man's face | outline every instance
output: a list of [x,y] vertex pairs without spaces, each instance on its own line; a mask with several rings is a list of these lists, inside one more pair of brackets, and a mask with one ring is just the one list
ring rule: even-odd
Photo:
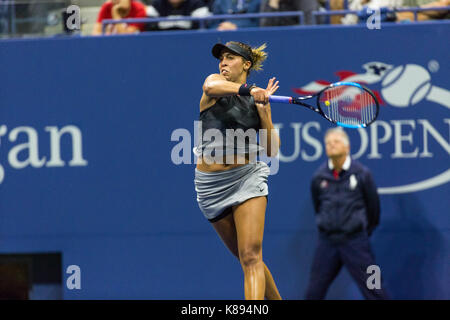
[[246,71],[244,69],[249,67],[249,63],[246,63],[242,57],[234,54],[228,51],[224,50],[221,55],[220,59],[219,68],[220,74],[225,77],[229,81],[233,81],[239,78],[242,73]]
[[344,137],[342,134],[334,132],[328,134],[325,140],[326,153],[329,158],[335,158],[340,157],[346,155],[350,152],[350,146],[346,144]]

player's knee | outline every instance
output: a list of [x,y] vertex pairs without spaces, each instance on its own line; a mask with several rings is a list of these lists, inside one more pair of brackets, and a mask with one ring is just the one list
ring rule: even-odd
[[248,267],[253,266],[258,263],[262,261],[262,248],[261,243],[256,243],[249,246],[247,246],[239,251],[239,255],[240,261],[243,267]]

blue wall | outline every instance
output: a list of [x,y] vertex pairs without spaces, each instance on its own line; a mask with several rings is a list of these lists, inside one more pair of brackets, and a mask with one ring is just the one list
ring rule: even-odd
[[[232,32],[158,33],[139,36],[0,41],[0,253],[62,252],[64,271],[71,264],[81,267],[81,290],[64,289],[64,299],[243,299],[243,275],[239,264],[225,248],[197,207],[193,182],[194,164],[173,164],[171,151],[181,142],[171,137],[174,130],[184,128],[193,135],[204,77],[218,70],[218,62],[209,53],[216,41],[241,40],[256,45],[267,42],[269,57],[262,72],[252,74],[250,81],[263,86],[275,75],[281,83],[278,94],[287,95],[315,80],[337,81],[339,74],[366,82],[368,87],[379,93],[383,101],[378,123],[365,130],[350,132],[353,152],[359,160],[371,168],[381,193],[382,209],[381,224],[372,237],[372,244],[387,288],[396,299],[449,299],[450,222],[449,217],[450,109],[450,63],[449,23],[384,26],[381,30],[370,30],[360,27],[325,27],[294,29],[281,28]],[[310,111],[286,105],[272,105],[273,120],[280,127],[282,146],[278,172],[270,177],[270,193],[264,241],[264,259],[274,275],[282,296],[288,299],[302,299],[305,290],[317,235],[309,192],[309,181],[313,172],[326,158],[319,146],[330,123]],[[330,289],[328,299],[361,299],[360,294],[347,272],[343,271]],[[185,140],[188,159],[195,141]],[[65,127],[68,131],[58,142],[57,131]]]

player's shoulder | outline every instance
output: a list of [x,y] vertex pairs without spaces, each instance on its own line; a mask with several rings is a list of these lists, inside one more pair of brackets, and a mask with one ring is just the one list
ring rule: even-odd
[[218,79],[222,80],[226,78],[225,77],[217,73],[214,73],[210,74],[204,79],[209,80],[213,80]]
[[221,80],[225,80],[227,79],[223,76],[219,74],[215,73],[208,75],[205,79],[203,85],[209,85],[207,84],[211,81]]

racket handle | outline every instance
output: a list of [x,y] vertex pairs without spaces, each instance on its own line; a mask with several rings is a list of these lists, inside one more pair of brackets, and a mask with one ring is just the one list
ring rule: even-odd
[[269,101],[271,102],[278,103],[292,103],[292,97],[285,96],[281,96],[272,95],[269,97]]

